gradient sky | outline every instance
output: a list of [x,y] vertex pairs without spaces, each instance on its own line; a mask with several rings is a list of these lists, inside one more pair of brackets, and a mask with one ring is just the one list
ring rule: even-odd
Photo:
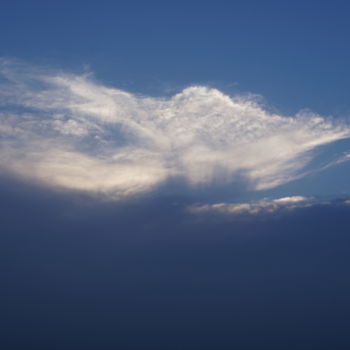
[[3,1],[1,14],[1,55],[66,69],[81,69],[84,64],[91,68],[99,80],[113,86],[143,93],[163,94],[165,88],[176,90],[193,83],[213,84],[227,90],[256,93],[264,96],[268,102],[287,113],[294,113],[303,108],[308,108],[323,115],[346,114],[349,110],[349,76],[348,63],[350,54],[348,44],[349,23],[348,18],[349,5],[347,1],[241,1],[195,2],[133,1],[123,2],[101,1],[64,1],[54,4],[43,1]]
[[263,349],[349,349],[350,285],[349,279],[350,151],[350,3],[346,1],[155,1],[2,1],[0,8],[0,258],[1,264],[0,319],[4,335],[0,336],[1,349],[68,349],[160,349],[164,350]]
[[[332,118],[348,123],[350,110],[349,101],[349,73],[348,64],[350,52],[348,44],[349,23],[348,18],[349,5],[347,1],[323,2],[248,1],[216,2],[176,2],[172,3],[153,1],[144,2],[132,1],[123,3],[106,1],[64,2],[53,4],[42,1],[19,2],[5,2],[0,21],[1,57],[11,62],[18,60],[27,65],[27,69],[48,69],[64,74],[73,73],[78,76],[88,72],[93,73],[99,85],[111,87],[127,92],[158,98],[171,97],[190,86],[196,85],[214,88],[230,96],[242,95],[248,98],[259,99],[263,109],[282,116],[293,116],[306,109],[328,119]],[[339,166],[319,172],[317,169],[344,156],[349,148],[349,141],[339,138],[325,148],[316,147],[312,150],[314,162],[312,173],[300,180],[281,187],[272,192],[257,194],[257,198],[267,196],[285,196],[293,194],[321,195],[343,195],[349,192],[347,177],[349,166],[346,162]],[[17,79],[25,79],[19,71]],[[34,90],[34,85],[26,88]],[[236,134],[245,132],[232,131]]]

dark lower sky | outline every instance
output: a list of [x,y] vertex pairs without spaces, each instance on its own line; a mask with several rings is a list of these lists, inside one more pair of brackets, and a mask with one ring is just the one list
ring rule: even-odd
[[350,344],[348,325],[350,312],[349,247],[349,221],[350,207],[334,200],[331,204],[314,206],[287,212],[236,217],[213,214],[194,215],[185,210],[189,199],[171,197],[151,198],[120,204],[98,204],[85,197],[75,197],[50,193],[22,184],[3,181],[1,185],[1,289],[2,349],[144,349],[347,349]]

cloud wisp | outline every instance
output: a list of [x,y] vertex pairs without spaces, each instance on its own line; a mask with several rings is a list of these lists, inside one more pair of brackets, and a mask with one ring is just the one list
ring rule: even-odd
[[265,198],[260,200],[247,202],[236,203],[226,202],[192,205],[188,207],[188,211],[194,214],[218,214],[233,217],[237,217],[249,215],[258,216],[262,215],[263,216],[276,213],[284,213],[299,209],[317,206],[332,206],[336,205],[345,206],[350,205],[350,200],[346,199],[325,199],[312,197],[296,196],[289,196],[275,199]]
[[50,186],[106,194],[110,198],[117,199],[151,190],[158,185],[175,178],[180,179],[192,186],[230,183],[243,176],[252,190],[269,189],[304,176],[306,167],[313,158],[313,151],[318,147],[350,136],[350,126],[305,111],[288,117],[269,112],[251,98],[231,97],[215,89],[202,86],[191,86],[169,98],[159,98],[140,96],[97,83],[88,75],[76,75],[59,72],[50,72],[2,60],[0,75],[0,170]]
[[214,213],[228,215],[232,216],[248,214],[253,215],[274,213],[280,211],[290,210],[308,207],[315,204],[314,199],[310,197],[298,196],[291,196],[289,197],[284,197],[276,199],[268,199],[268,198],[256,201],[240,203],[233,203],[225,202],[200,205],[193,205],[188,208],[190,212],[195,214]]

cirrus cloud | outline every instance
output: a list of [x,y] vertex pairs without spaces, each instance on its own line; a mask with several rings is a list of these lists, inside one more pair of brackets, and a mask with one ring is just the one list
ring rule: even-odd
[[240,203],[231,203],[227,202],[198,205],[193,205],[188,208],[191,213],[199,214],[204,213],[215,213],[227,215],[234,215],[250,214],[252,215],[273,213],[284,210],[290,210],[308,207],[315,204],[313,198],[301,196],[290,196],[274,199],[268,199],[268,198],[256,201]]
[[259,200],[253,201],[236,203],[232,202],[224,202],[204,204],[198,204],[192,205],[187,208],[190,213],[195,214],[217,214],[232,217],[237,217],[248,215],[255,215],[263,217],[270,214],[279,213],[284,213],[299,209],[319,206],[346,206],[350,204],[350,200],[342,198],[329,198],[297,196],[289,196],[274,199],[268,198],[264,198]]
[[350,136],[350,129],[348,125],[308,112],[302,112],[289,117],[270,112],[251,98],[229,96],[216,89],[203,86],[191,86],[169,98],[160,98],[141,96],[97,83],[88,74],[76,75],[39,69],[8,61],[1,60],[0,101],[1,105],[0,124],[0,171],[14,174],[49,186],[105,194],[116,199],[148,191],[160,184],[174,178],[180,179],[193,186],[232,182],[243,176],[252,190],[269,189],[306,175],[305,168],[313,158],[313,151],[318,147]]

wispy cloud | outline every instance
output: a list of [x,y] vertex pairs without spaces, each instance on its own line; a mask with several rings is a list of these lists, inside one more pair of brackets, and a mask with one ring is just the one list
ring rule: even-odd
[[288,117],[269,112],[251,98],[231,97],[217,90],[203,86],[191,86],[169,98],[156,98],[137,95],[96,83],[89,75],[76,75],[59,72],[50,72],[2,60],[1,69],[0,101],[2,109],[0,117],[0,135],[1,139],[0,158],[1,170],[52,186],[94,192],[102,192],[114,199],[147,191],[171,178],[179,178],[191,185],[209,185],[214,182],[227,183],[243,176],[253,190],[269,189],[303,176],[305,168],[313,157],[313,151],[319,146],[350,137],[350,126],[307,112]]
[[257,201],[248,202],[244,203],[230,203],[226,202],[210,204],[198,205],[194,205],[189,207],[189,211],[193,213],[218,213],[228,215],[253,214],[272,213],[281,210],[289,210],[306,207],[312,205],[313,199],[308,197],[298,196],[292,196],[275,199],[264,199]]
[[263,215],[276,213],[280,212],[284,213],[290,211],[298,209],[311,207],[317,205],[350,205],[350,200],[345,199],[324,199],[312,197],[296,196],[290,196],[275,199],[267,198],[255,201],[236,203],[225,202],[217,203],[192,205],[188,207],[189,212],[196,214],[206,214],[211,213],[231,216],[252,215]]

